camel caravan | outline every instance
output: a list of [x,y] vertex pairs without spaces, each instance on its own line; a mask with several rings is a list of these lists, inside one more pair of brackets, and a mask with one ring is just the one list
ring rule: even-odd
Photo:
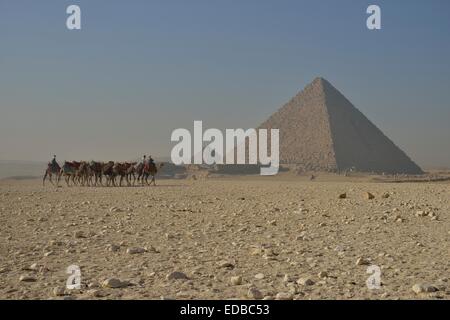
[[[43,178],[44,187],[47,177],[52,184],[58,186],[63,176],[68,187],[72,185],[89,186],[122,186],[124,179],[127,186],[135,186],[136,182],[141,185],[156,185],[155,177],[158,171],[163,165],[163,163],[156,165],[151,157],[147,160],[143,157],[142,162],[118,162],[110,161],[106,162],[86,161],[65,161],[62,167],[56,162],[56,156],[49,162]],[[54,176],[57,184],[52,180]],[[149,177],[152,177],[151,181],[149,183]]]

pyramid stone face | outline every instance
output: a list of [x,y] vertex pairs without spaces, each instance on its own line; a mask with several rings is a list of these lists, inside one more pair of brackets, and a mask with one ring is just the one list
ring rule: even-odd
[[280,128],[280,163],[289,164],[297,164],[305,170],[316,171],[345,171],[353,168],[358,171],[373,172],[420,174],[422,170],[403,152],[327,81],[321,78],[316,78],[312,83],[274,114],[258,128]]

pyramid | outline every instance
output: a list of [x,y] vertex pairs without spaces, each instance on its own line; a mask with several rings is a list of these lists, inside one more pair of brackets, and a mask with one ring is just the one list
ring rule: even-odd
[[317,78],[307,86],[259,127],[267,129],[280,129],[280,164],[296,164],[306,171],[323,171],[342,172],[353,169],[357,171],[395,174],[399,173],[412,174],[419,174],[423,173],[420,167],[413,162],[408,156],[387,137],[348,100],[324,78]]

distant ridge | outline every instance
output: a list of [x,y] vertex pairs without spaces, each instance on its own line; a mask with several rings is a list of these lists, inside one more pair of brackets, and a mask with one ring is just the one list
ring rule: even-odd
[[305,170],[316,171],[344,171],[354,169],[358,171],[397,174],[395,173],[414,174],[423,174],[421,168],[416,164],[338,91],[326,80],[319,77],[271,116],[258,128],[280,128],[280,163],[287,164],[297,164]]

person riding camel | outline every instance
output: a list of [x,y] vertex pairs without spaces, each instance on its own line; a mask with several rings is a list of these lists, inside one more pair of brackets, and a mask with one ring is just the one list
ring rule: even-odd
[[52,169],[56,170],[54,169],[58,168],[58,164],[56,160],[56,155],[53,155],[53,158],[50,163],[51,163],[51,165]]
[[146,164],[146,155],[143,155],[141,162],[143,166],[144,165]]
[[154,160],[151,155],[150,155],[148,159],[148,163],[149,167],[150,165],[154,165]]

